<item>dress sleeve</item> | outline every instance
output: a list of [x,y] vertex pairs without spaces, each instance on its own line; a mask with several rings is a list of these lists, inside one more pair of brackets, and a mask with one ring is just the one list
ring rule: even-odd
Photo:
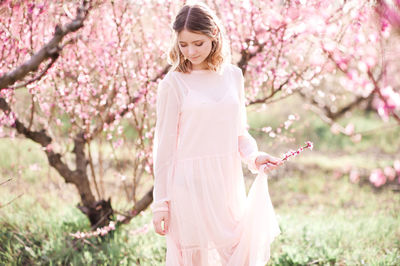
[[178,127],[181,101],[176,86],[172,86],[164,80],[163,80],[158,84],[156,106],[156,121],[153,145],[153,167],[154,177],[153,200],[151,207],[153,213],[159,211],[168,211],[169,207],[168,183],[174,171],[174,158],[176,154],[176,146],[178,135]]
[[247,164],[249,170],[255,175],[258,171],[255,161],[258,155],[265,154],[264,152],[259,151],[256,140],[252,137],[248,131],[247,117],[246,108],[245,98],[244,83],[244,79],[242,71],[238,68],[239,84],[239,98],[240,106],[239,131],[238,144],[239,152],[243,162]]

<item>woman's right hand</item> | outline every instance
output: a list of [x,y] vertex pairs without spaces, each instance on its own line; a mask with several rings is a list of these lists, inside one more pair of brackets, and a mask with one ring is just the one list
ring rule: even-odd
[[[153,214],[153,225],[156,232],[157,233],[161,235],[165,235],[168,231],[169,227],[169,212],[167,211],[158,211],[154,213]],[[163,223],[163,229],[162,226],[162,221]]]
[[271,171],[277,168],[282,165],[283,165],[283,161],[280,159],[276,157],[269,155],[268,153],[262,152],[255,160],[256,165],[258,169],[259,169],[261,165],[265,165],[264,172],[267,174]]

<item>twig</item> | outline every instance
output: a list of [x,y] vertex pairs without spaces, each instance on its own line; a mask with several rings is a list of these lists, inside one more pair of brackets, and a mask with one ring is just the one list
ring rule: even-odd
[[7,180],[0,183],[0,186],[12,180],[14,178],[11,178],[7,179]]
[[21,197],[24,193],[22,193],[10,201],[3,205],[4,204],[0,203],[0,208],[3,208],[10,204],[17,199]]
[[313,143],[309,141],[307,141],[305,146],[301,147],[296,151],[290,151],[284,154],[284,158],[280,160],[285,161],[289,160],[289,158],[297,155],[301,153],[304,149],[309,148],[311,151],[313,148]]

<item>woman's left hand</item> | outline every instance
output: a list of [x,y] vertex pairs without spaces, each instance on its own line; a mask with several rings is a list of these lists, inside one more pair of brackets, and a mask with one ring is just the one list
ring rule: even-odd
[[282,165],[283,165],[283,161],[279,158],[272,156],[266,153],[264,153],[260,155],[255,159],[255,162],[258,169],[261,165],[266,164],[264,171],[267,172],[271,171]]

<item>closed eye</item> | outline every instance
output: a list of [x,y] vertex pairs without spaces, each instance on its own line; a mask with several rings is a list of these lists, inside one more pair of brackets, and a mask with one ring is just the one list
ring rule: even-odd
[[[202,43],[194,44],[199,47],[203,45],[204,43],[203,41]],[[187,45],[180,44],[181,47],[186,47]]]

